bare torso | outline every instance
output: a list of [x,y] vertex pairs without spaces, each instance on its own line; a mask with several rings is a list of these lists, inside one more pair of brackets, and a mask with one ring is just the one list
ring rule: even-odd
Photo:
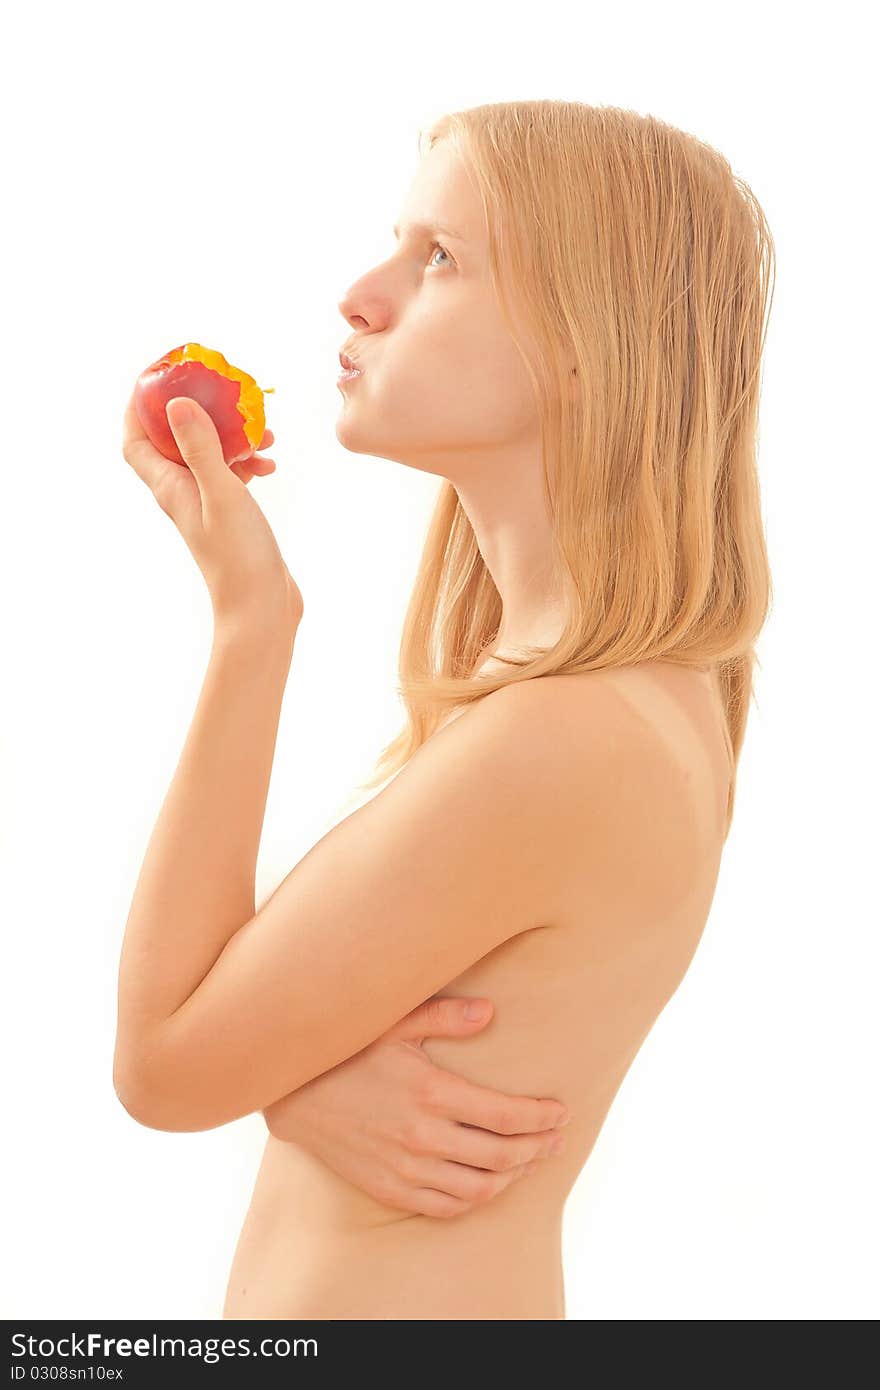
[[731,759],[720,699],[712,673],[645,662],[638,667],[558,677],[571,686],[571,718],[578,719],[578,682],[600,680],[609,690],[617,718],[655,739],[667,757],[696,836],[690,837],[682,890],[659,911],[652,883],[628,889],[625,905],[601,913],[580,893],[564,920],[515,936],[449,983],[444,994],[488,996],[496,1010],[485,1030],[467,1040],[428,1038],[422,1048],[434,1062],[474,1081],[512,1094],[556,1097],[570,1108],[564,1154],[542,1161],[534,1174],[510,1186],[489,1202],[448,1220],[389,1209],[354,1187],[300,1147],[269,1135],[229,1277],[223,1318],[366,1319],[563,1319],[565,1314],[561,1253],[563,1204],[593,1147],[620,1084],[651,1027],[683,976],[699,941],[713,899],[723,845]]

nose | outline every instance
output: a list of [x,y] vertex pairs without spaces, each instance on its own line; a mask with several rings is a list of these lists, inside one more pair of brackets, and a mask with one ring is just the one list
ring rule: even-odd
[[369,270],[349,287],[338,303],[338,309],[349,325],[359,335],[381,332],[387,329],[399,312],[399,287],[389,275],[387,261]]
[[366,318],[362,315],[357,313],[351,312],[346,309],[347,300],[343,299],[339,303],[338,307],[340,312],[352,328],[360,329],[368,326]]

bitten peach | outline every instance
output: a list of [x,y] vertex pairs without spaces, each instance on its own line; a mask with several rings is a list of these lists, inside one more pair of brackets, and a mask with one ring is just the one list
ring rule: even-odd
[[176,396],[187,396],[197,401],[211,416],[217,429],[227,465],[244,461],[257,451],[265,431],[264,395],[272,392],[274,388],[261,389],[253,377],[229,364],[222,354],[196,343],[186,343],[169,351],[146,368],[137,379],[134,394],[134,405],[143,429],[159,453],[172,460],[184,464],[165,413],[166,403]]

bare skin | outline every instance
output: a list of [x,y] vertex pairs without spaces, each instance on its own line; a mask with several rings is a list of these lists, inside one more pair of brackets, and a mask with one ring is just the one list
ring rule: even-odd
[[490,998],[496,1009],[490,1025],[471,1038],[427,1038],[421,1046],[432,1061],[478,1084],[514,1094],[555,1097],[571,1110],[564,1153],[540,1162],[534,1173],[451,1220],[400,1211],[363,1192],[299,1145],[269,1135],[229,1279],[223,1318],[412,1319],[562,1319],[566,1315],[560,1252],[563,1205],[593,1146],[618,1088],[655,1020],[679,984],[697,947],[711,905],[722,851],[730,761],[719,695],[712,673],[655,662],[620,670],[554,678],[568,683],[573,734],[583,710],[582,682],[601,682],[607,694],[608,728],[646,742],[646,771],[674,779],[676,800],[666,802],[668,815],[682,814],[694,833],[681,838],[681,858],[668,879],[627,873],[627,867],[649,862],[621,836],[619,890],[605,905],[591,901],[587,883],[574,893],[565,919],[515,937],[448,984],[448,993]]
[[[493,1199],[512,1182],[534,1170],[538,1160],[562,1151],[565,1139],[559,1130],[571,1120],[566,1108],[551,1098],[518,1096],[478,1085],[432,1062],[423,1048],[426,1038],[472,1036],[487,1026],[494,1011],[491,1000],[481,1000],[485,1015],[476,1021],[464,1015],[467,996],[441,992],[422,1004],[362,1051],[262,1110],[271,1135],[295,1143],[327,1165],[336,1174],[383,1204],[404,1212],[449,1219]],[[495,642],[472,674],[480,674],[494,666]]]
[[[223,1318],[414,1319],[562,1319],[565,1315],[560,1242],[564,1202],[593,1145],[619,1086],[646,1035],[687,969],[711,906],[723,842],[730,762],[718,692],[710,673],[654,662],[622,670],[555,677],[573,747],[583,738],[584,721],[637,750],[632,812],[638,831],[625,820],[609,850],[608,887],[600,893],[585,871],[550,924],[515,935],[447,984],[445,993],[490,998],[495,1009],[491,1023],[471,1037],[427,1037],[420,1047],[431,1061],[479,1085],[515,1096],[554,1097],[571,1110],[563,1154],[540,1158],[537,1171],[451,1218],[404,1210],[341,1176],[347,1160],[315,1105],[310,1148],[269,1135],[230,1273]],[[445,478],[454,486],[502,602],[498,651],[553,645],[565,619],[541,477],[539,416],[529,377],[495,297],[489,270],[488,231],[478,190],[456,153],[441,144],[423,158],[399,219],[396,251],[352,285],[339,306],[351,330],[343,345],[363,373],[345,384],[336,437],[349,452],[384,458]],[[588,834],[590,787],[584,787],[584,828]],[[430,1148],[418,1160],[444,1159]]]
[[491,1001],[478,1001],[484,1013],[475,1021],[465,1014],[469,998],[436,993],[361,1051],[262,1110],[270,1133],[280,1140],[295,1142],[345,1180],[386,1206],[406,1212],[448,1219],[493,1198],[509,1184],[533,1170],[538,1159],[560,1151],[565,1142],[561,1129],[570,1119],[565,1108],[551,1098],[517,1097],[475,1084],[431,1061],[422,1047],[428,1037],[467,1038],[487,1027],[492,1015]]
[[[422,159],[397,224],[400,236],[396,253],[366,273],[349,290],[339,306],[351,329],[344,346],[364,375],[341,387],[343,403],[336,425],[337,439],[347,450],[385,458],[444,478],[454,486],[503,604],[499,639],[505,650],[540,641],[543,634],[563,621],[562,591],[554,573],[552,525],[543,492],[539,412],[527,370],[510,335],[491,280],[488,235],[484,211],[470,172],[457,155],[441,143]],[[430,234],[420,229],[427,222],[454,229],[460,235]],[[572,357],[569,388],[576,398],[577,370]],[[524,343],[531,342],[526,324],[517,322]]]

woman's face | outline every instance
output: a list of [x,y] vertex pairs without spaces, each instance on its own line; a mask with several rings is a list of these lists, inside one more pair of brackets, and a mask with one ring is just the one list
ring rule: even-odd
[[343,345],[364,374],[339,386],[343,399],[336,427],[338,441],[349,450],[395,460],[464,483],[491,455],[503,467],[506,454],[538,449],[538,416],[529,378],[497,305],[489,273],[487,232],[481,199],[461,159],[442,141],[424,156],[399,219],[399,243],[393,255],[358,279],[338,305],[352,330]]

